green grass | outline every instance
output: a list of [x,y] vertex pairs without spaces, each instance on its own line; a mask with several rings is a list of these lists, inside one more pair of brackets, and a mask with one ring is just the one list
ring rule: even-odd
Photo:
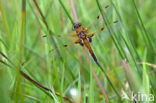
[[[155,76],[156,68],[156,37],[155,33],[156,23],[155,0],[140,1],[136,0],[76,0],[28,0],[0,0],[0,92],[1,90],[0,99],[0,103],[69,103],[67,102],[76,103],[124,103],[134,103],[138,101],[122,100],[122,95],[125,94],[131,98],[131,93],[139,93],[156,95],[156,74]],[[84,48],[79,45],[74,45],[67,48],[62,47],[65,44],[71,44],[72,39],[67,36],[73,33],[72,27],[76,19],[73,12],[74,8],[70,6],[72,1],[75,3],[75,11],[78,17],[79,22],[81,22],[84,27],[92,26],[90,32],[99,31],[101,27],[105,27],[104,31],[97,34],[92,38],[93,40],[91,44],[100,65],[98,65],[94,62],[87,49]],[[142,103],[154,103],[156,100],[152,102],[146,101],[139,101]],[[65,35],[65,37],[58,38],[58,35]],[[76,95],[71,93],[72,90],[75,90]],[[100,15],[100,20],[96,20],[98,15]],[[108,4],[109,8],[105,8]],[[117,20],[117,23],[112,23]]]

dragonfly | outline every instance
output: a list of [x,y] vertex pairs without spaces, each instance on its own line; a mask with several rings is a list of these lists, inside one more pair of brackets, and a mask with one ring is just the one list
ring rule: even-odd
[[[98,31],[90,33],[89,34],[90,27],[84,28],[80,22],[77,22],[73,24],[73,30],[77,33],[69,35],[72,37],[77,37],[79,38],[75,40],[71,43],[76,44],[80,44],[81,46],[85,46],[88,50],[94,61],[97,65],[100,65],[96,56],[93,50],[91,44],[93,35],[94,36],[97,32],[98,34]],[[102,31],[104,30],[104,27],[103,27],[99,30]],[[117,23],[118,21],[117,20],[112,23]],[[97,16],[97,19],[101,18],[99,17],[101,16]],[[69,45],[64,45],[66,47]],[[109,6],[105,7],[106,8]]]
[[[71,43],[72,44],[67,45],[67,44],[63,46],[66,47],[67,47],[74,44],[79,44],[83,47],[86,47],[88,50],[94,61],[97,65],[100,65],[96,56],[93,50],[91,45],[92,39],[93,36],[101,31],[105,30],[104,29],[104,27],[103,27],[98,31],[94,31],[96,32],[89,33],[90,27],[84,28],[80,22],[77,22],[73,24],[73,30],[77,33],[71,34],[70,33],[70,37],[73,37],[78,38]],[[115,21],[112,23],[116,23],[119,21]]]
[[[98,31],[94,31],[96,32],[89,33],[90,28],[91,28],[90,26],[86,28],[82,26],[83,25],[79,22],[77,22],[73,24],[73,29],[76,33],[71,34],[68,36],[72,37],[77,38],[77,39],[73,41],[73,42],[68,45],[69,44],[64,45],[64,47],[67,47],[74,44],[80,44],[82,46],[87,48],[94,61],[97,65],[100,65],[96,56],[93,50],[91,45],[92,39],[93,36],[99,32],[103,31],[104,29],[104,27],[103,27]],[[118,22],[117,20],[112,23],[116,23]],[[101,18],[99,17],[101,16],[97,16],[97,19]],[[110,7],[108,6],[104,7],[106,8]]]
[[[75,40],[71,43],[76,44],[80,44],[81,46],[85,46],[88,50],[96,64],[100,65],[99,64],[99,63],[96,56],[95,55],[95,54],[92,48],[90,43],[92,42],[92,38],[95,34],[97,32],[89,33],[89,31],[90,27],[86,28],[84,28],[80,22],[77,22],[73,24],[73,29],[74,29],[76,33],[75,34],[71,34],[71,37],[77,37],[79,38]],[[66,47],[69,45],[64,45]],[[101,28],[102,31],[104,28]]]

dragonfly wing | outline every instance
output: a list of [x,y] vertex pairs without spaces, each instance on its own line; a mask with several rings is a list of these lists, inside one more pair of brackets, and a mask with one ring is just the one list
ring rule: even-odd
[[85,27],[85,31],[87,34],[90,29],[92,27],[90,26],[86,28]]
[[94,36],[95,32],[87,34],[87,37],[90,38]]
[[70,34],[70,37],[77,37],[77,34]]
[[103,27],[99,30],[98,30],[95,32],[87,34],[88,39],[89,38],[94,36],[94,35],[99,33],[104,30],[104,27]]
[[74,44],[77,44],[81,42],[81,39],[76,39],[78,40],[74,40],[72,43],[64,45],[64,47],[68,47]]
[[[92,37],[96,34],[100,34],[101,32],[105,30],[105,28],[103,26],[101,29],[96,31],[92,33],[87,34],[88,39],[89,38]],[[113,23],[109,25],[107,26],[112,26],[112,25],[117,23],[118,21],[117,20],[113,22]]]
[[76,37],[77,37],[77,34],[75,33],[73,34],[68,35],[70,34],[67,35],[55,35],[55,37],[63,38]]

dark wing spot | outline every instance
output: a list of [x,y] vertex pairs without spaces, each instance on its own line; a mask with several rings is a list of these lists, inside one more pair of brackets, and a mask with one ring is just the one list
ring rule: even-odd
[[117,20],[112,23],[117,23],[119,21]]
[[101,16],[97,16],[97,19],[101,18],[99,17]]
[[47,37],[47,35],[43,35],[42,37]]
[[57,37],[61,37],[61,35],[57,35]]
[[102,32],[104,29],[104,27],[102,27],[101,30]]
[[64,47],[67,47],[69,45],[64,45]]
[[109,6],[110,5],[106,5],[105,8],[108,8]]
[[50,52],[48,53],[50,53],[55,50],[53,49],[52,49],[48,51]]

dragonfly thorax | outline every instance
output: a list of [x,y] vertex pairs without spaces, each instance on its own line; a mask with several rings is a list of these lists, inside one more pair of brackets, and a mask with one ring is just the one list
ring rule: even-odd
[[80,39],[85,39],[87,37],[84,31],[80,31],[79,33],[78,31],[78,35]]
[[78,22],[73,25],[75,30],[78,35],[79,38],[82,39],[86,39],[87,37],[86,33],[85,32],[84,28],[83,28],[81,23]]

